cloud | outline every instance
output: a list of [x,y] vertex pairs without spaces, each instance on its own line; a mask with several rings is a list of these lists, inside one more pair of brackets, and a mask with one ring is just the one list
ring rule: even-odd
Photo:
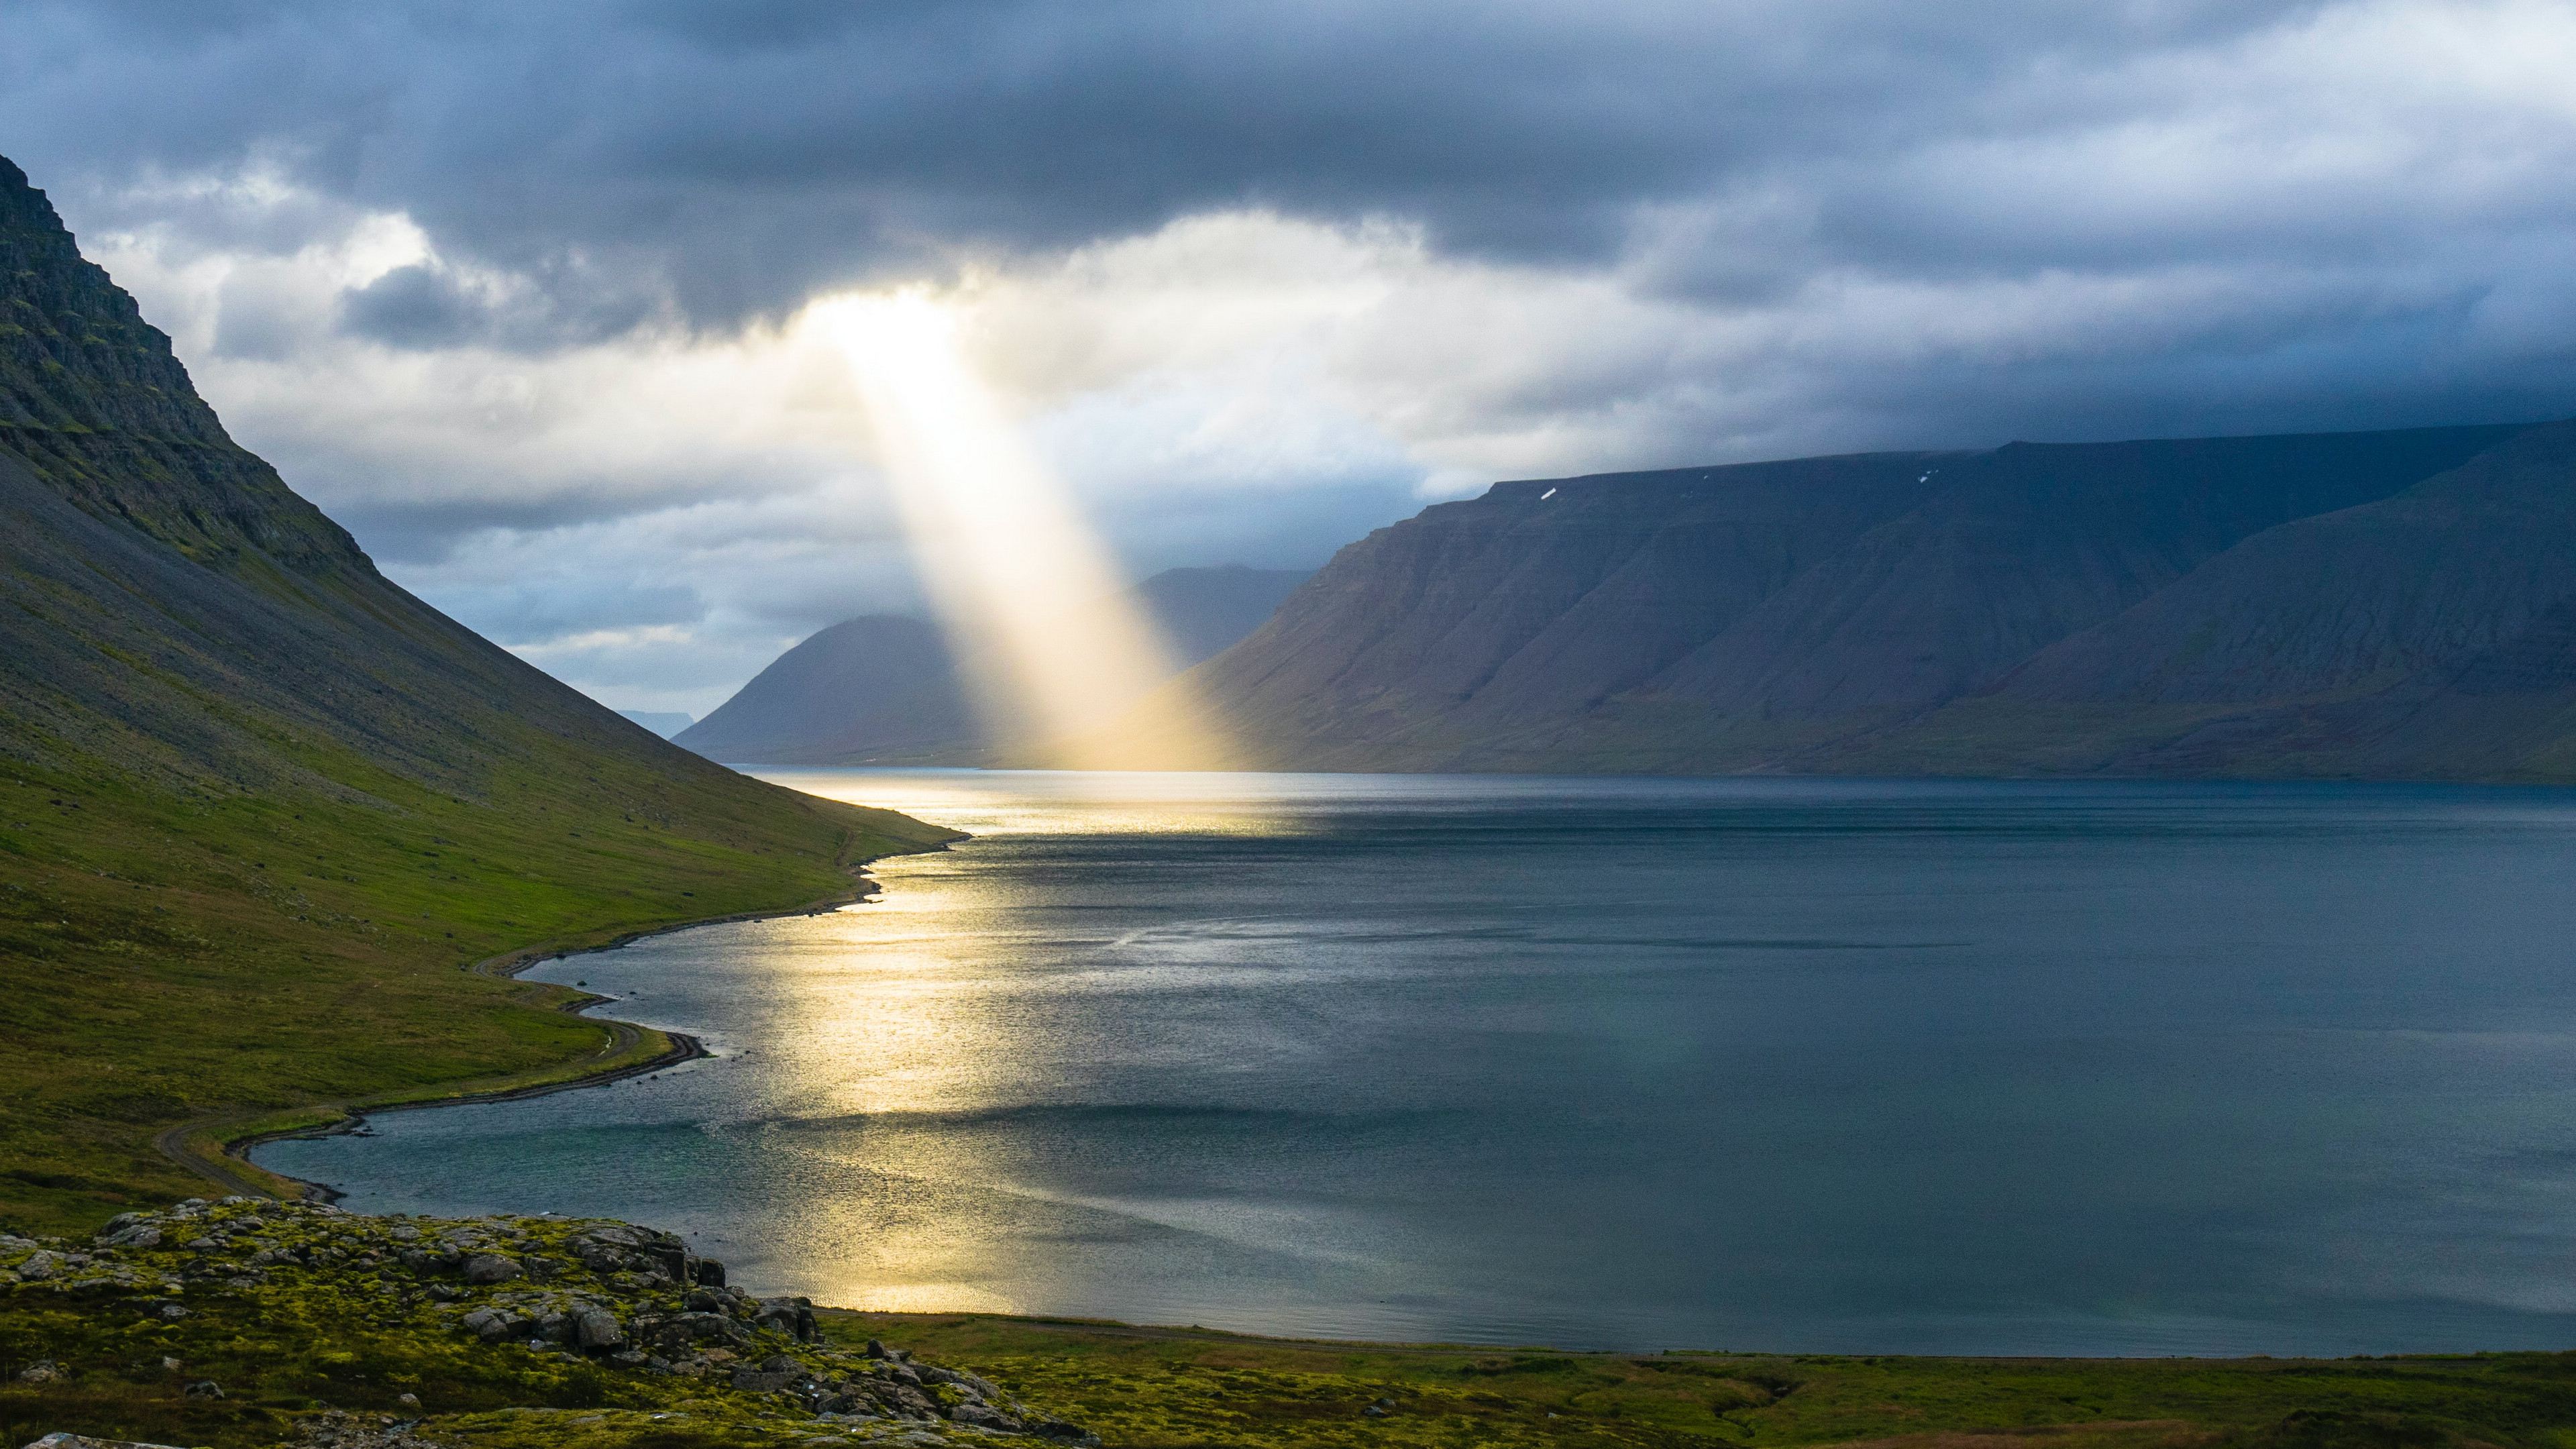
[[867,457],[794,325],[803,306],[835,291],[921,284],[962,309],[979,360],[1133,565],[1316,562],[1336,541],[1493,478],[1875,447],[2496,420],[2576,412],[2576,303],[2563,218],[2576,193],[2576,11],[2536,0],[1897,4],[1893,0],[1315,3],[760,0],[718,7],[655,0],[357,7],[275,0],[178,5],[17,0],[0,73],[6,144],[173,336],[225,419],[425,596],[622,705],[704,709],[781,642],[858,608],[904,606],[914,586],[878,515]]

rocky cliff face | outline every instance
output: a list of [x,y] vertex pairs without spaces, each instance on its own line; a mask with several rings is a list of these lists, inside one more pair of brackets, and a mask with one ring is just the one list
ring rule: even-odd
[[133,299],[82,256],[45,197],[15,165],[0,157],[0,358],[0,449],[74,505],[101,520],[124,523],[202,563],[239,563],[247,551],[305,574],[369,569],[350,536],[289,489],[266,463],[235,444],[193,388],[166,335],[144,322]]
[[[1253,761],[1288,768],[1992,773],[2299,774],[2553,778],[2557,637],[2576,584],[2576,424],[2081,445],[2013,445],[1983,453],[1892,454],[1500,484],[1480,499],[1437,507],[1349,547],[1252,636],[1192,678]],[[1140,733],[1132,762],[1151,762],[1157,742]]]
[[412,777],[476,791],[495,769],[569,747],[643,763],[668,786],[725,785],[733,778],[643,732],[448,620],[383,578],[346,532],[289,489],[270,466],[232,441],[160,333],[99,267],[83,258],[46,199],[14,165],[0,159],[0,557],[0,652],[0,751],[59,764],[87,761],[162,779],[234,786],[291,780],[318,787],[311,746],[328,743]]

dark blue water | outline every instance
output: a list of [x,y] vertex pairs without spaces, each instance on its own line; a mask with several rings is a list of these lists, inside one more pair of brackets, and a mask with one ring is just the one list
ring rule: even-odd
[[706,1036],[720,1056],[653,1080],[511,1104],[386,1115],[375,1138],[274,1144],[261,1163],[346,1187],[358,1210],[599,1212],[684,1229],[754,1287],[858,1306],[1078,1314],[1294,1334],[1782,1350],[2273,1354],[2576,1346],[2576,791],[2415,788],[812,772],[774,778],[977,830],[957,852],[886,864],[884,901],[821,917],[698,929],[548,968],[627,999],[612,1012]]

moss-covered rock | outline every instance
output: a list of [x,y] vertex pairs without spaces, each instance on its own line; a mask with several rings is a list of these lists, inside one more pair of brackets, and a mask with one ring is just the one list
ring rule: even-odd
[[351,1449],[367,1444],[765,1444],[898,1438],[918,1443],[984,1435],[1096,1443],[973,1374],[923,1363],[876,1343],[860,1351],[825,1343],[808,1300],[751,1296],[673,1235],[614,1221],[499,1216],[460,1220],[360,1216],[319,1205],[236,1198],[119,1216],[90,1241],[0,1239],[0,1425],[223,1445],[296,1441]]

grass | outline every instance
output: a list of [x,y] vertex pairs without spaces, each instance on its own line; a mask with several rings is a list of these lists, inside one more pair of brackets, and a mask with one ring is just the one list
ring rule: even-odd
[[2013,1359],[1692,1353],[1616,1354],[1310,1342],[970,1315],[832,1314],[826,1331],[846,1341],[875,1336],[972,1370],[1099,1433],[1109,1444],[1164,1449],[1195,1445],[1540,1446],[1899,1445],[1938,1449],[1993,1449],[2044,1444],[2103,1449],[2269,1444],[2389,1449],[2474,1442],[2559,1448],[2576,1442],[2576,1355],[2500,1354],[2335,1360]]
[[[126,1208],[184,1197],[205,1185],[153,1147],[155,1135],[193,1119],[225,1118],[209,1140],[336,1114],[328,1104],[409,1099],[558,1078],[600,1067],[611,1029],[557,1010],[578,994],[465,969],[504,952],[585,947],[684,921],[795,908],[848,893],[853,863],[954,838],[915,821],[752,785],[685,792],[650,770],[607,755],[570,756],[570,769],[501,766],[467,799],[307,743],[305,764],[343,790],[178,791],[105,770],[83,775],[0,762],[0,993],[12,1004],[0,1026],[0,1226],[22,1231],[80,1230]],[[646,1037],[628,1054],[648,1056],[668,1044]]]

